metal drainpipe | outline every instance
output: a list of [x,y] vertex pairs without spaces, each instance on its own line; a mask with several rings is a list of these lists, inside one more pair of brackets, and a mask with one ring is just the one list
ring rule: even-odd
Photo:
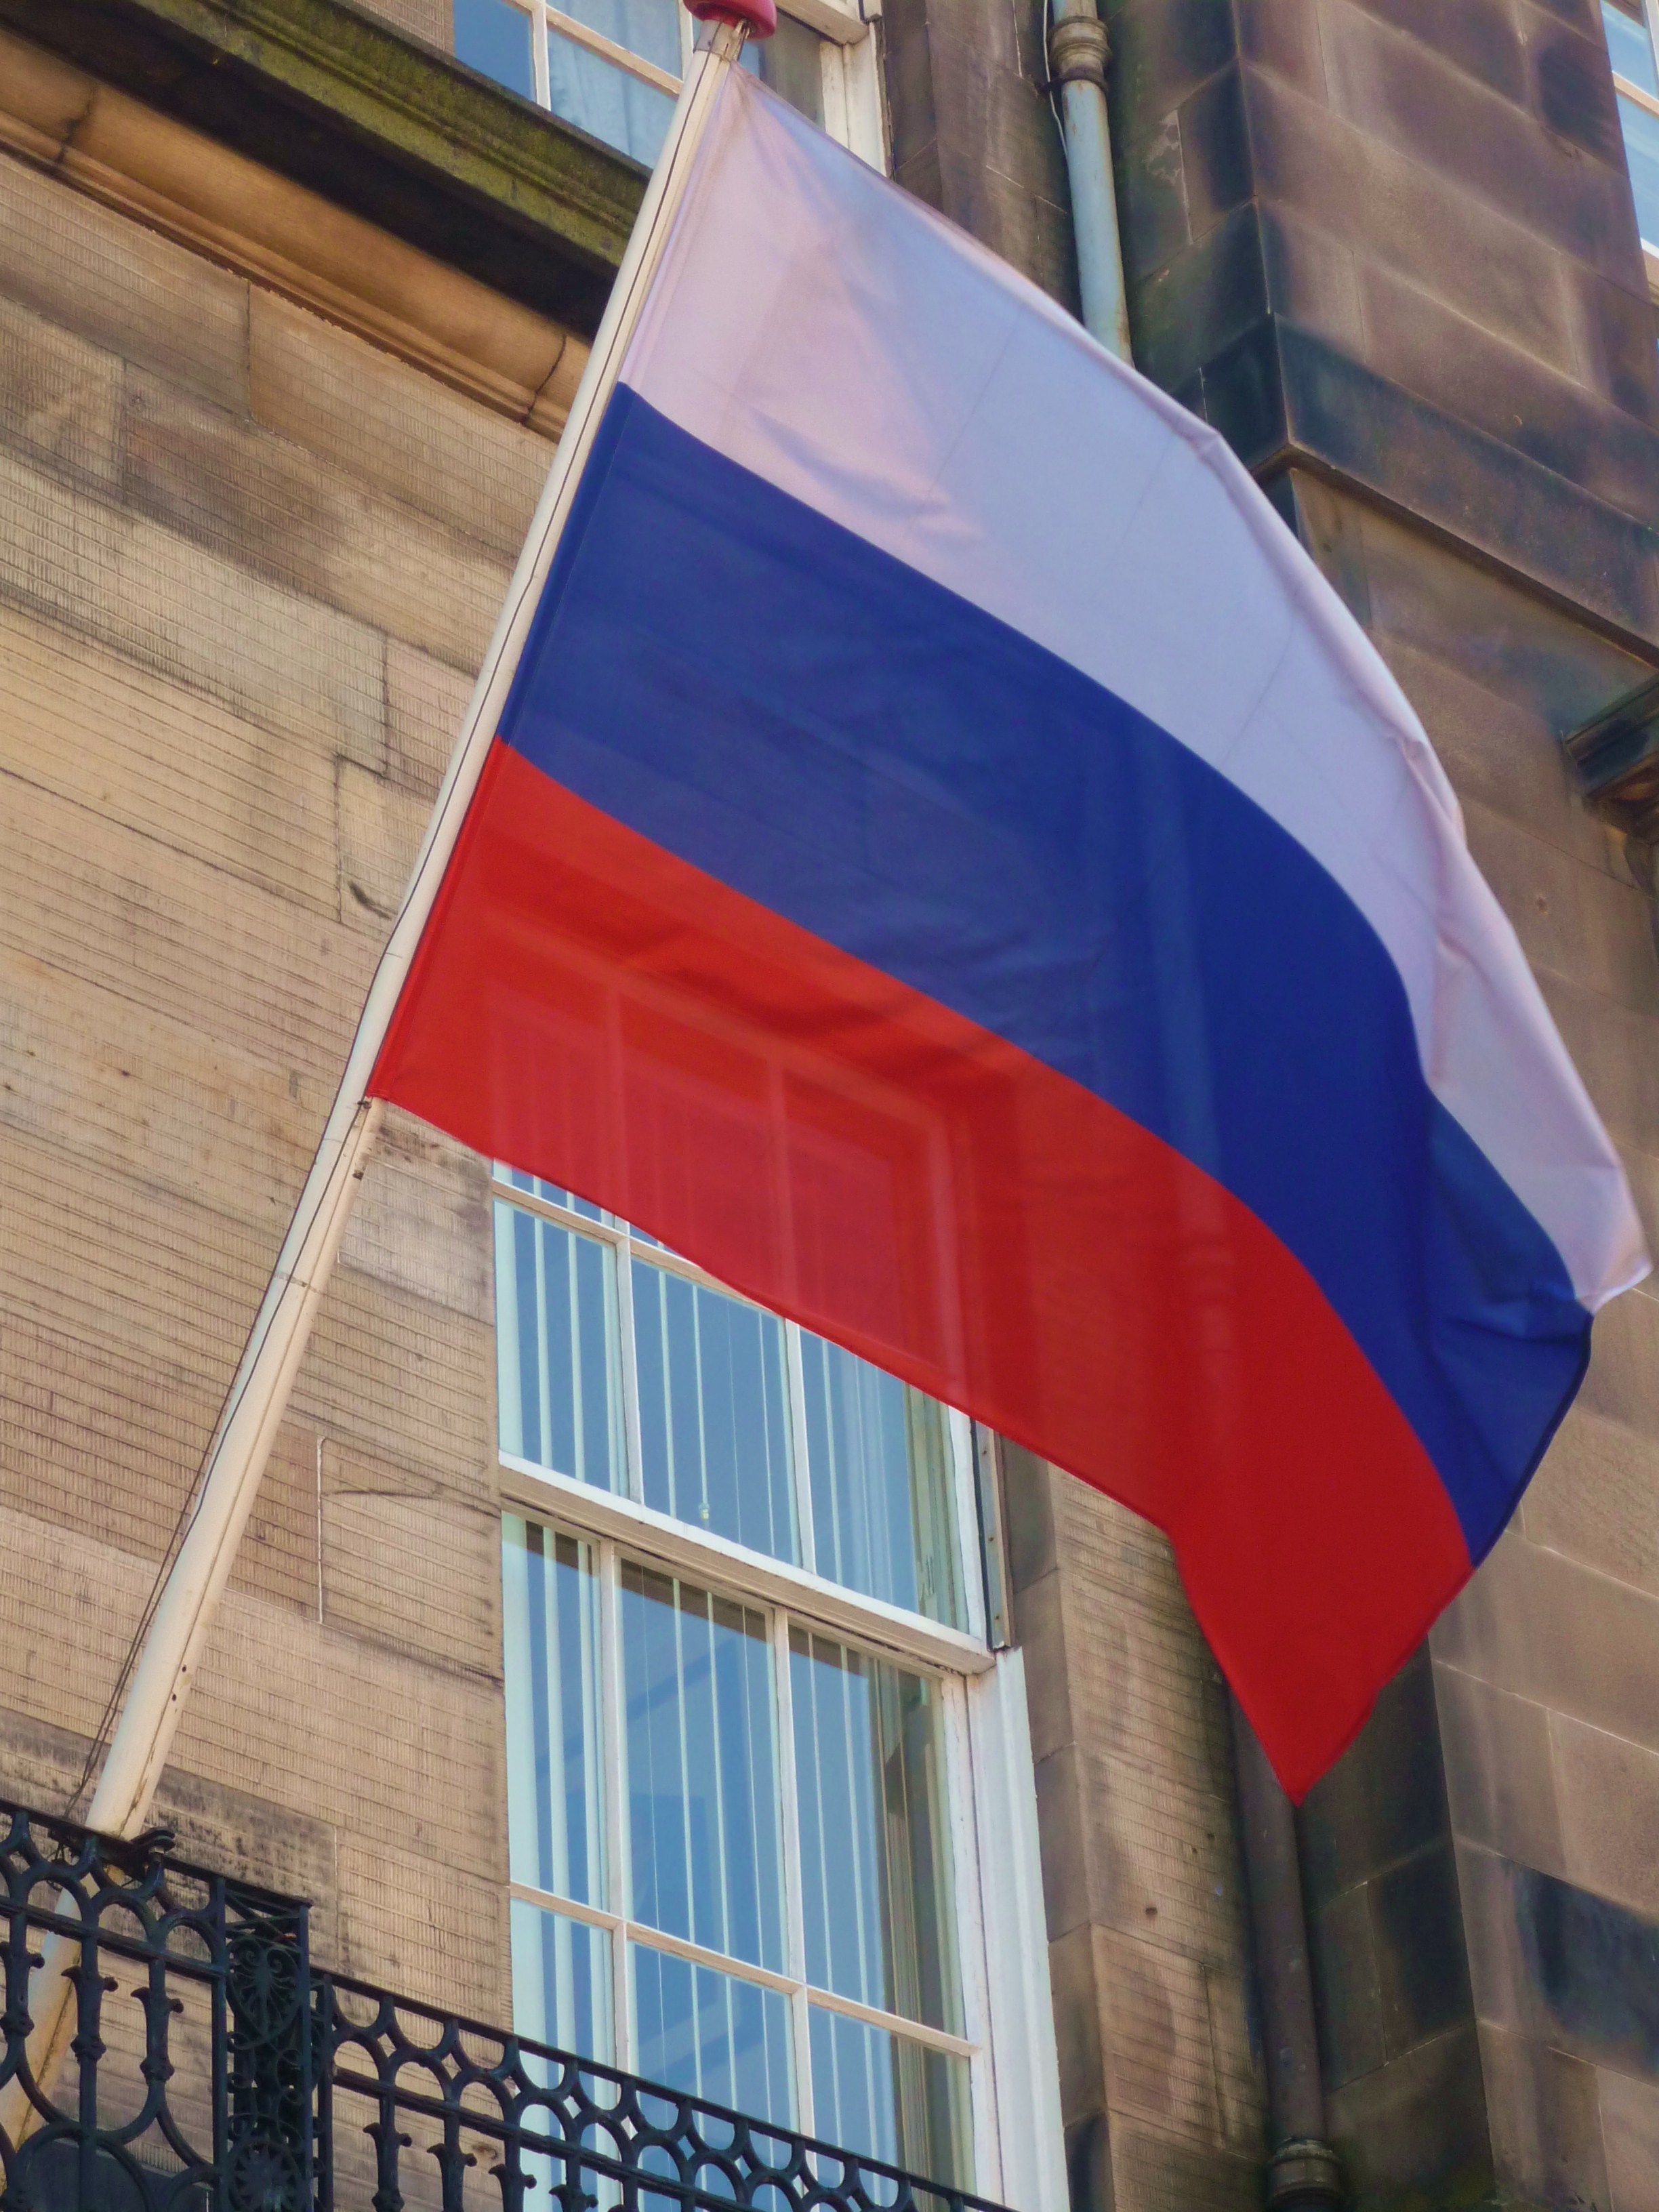
[[1266,2203],[1269,2212],[1324,2212],[1344,2201],[1340,2163],[1325,2136],[1326,2118],[1313,2003],[1303,1887],[1292,1808],[1237,1700],[1230,1698],[1241,1829],[1267,2065],[1272,2151],[1267,2167]]
[[1049,91],[1059,94],[1070,190],[1083,322],[1095,337],[1125,362],[1132,359],[1114,182],[1106,94],[1106,67],[1109,52],[1107,30],[1097,15],[1095,0],[1052,0],[1047,41]]
[[[1267,2171],[1267,2212],[1328,2212],[1345,2201],[1340,2163],[1325,2137],[1326,2119],[1310,1982],[1303,1889],[1292,1809],[1241,1709],[1231,1700],[1235,1761],[1257,1978],[1263,2014],[1273,2148]],[[1133,361],[1105,96],[1109,40],[1093,0],[1052,0],[1047,44],[1050,94],[1059,93],[1069,182],[1083,321],[1092,335],[1124,362]],[[1109,2168],[1097,2129],[1088,2142],[1090,2172],[1081,2193],[1109,2202]]]

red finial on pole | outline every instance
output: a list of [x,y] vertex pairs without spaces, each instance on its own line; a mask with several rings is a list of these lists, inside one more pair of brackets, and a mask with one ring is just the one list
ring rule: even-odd
[[777,18],[775,0],[684,0],[689,12],[699,21],[722,22],[745,30],[750,38],[762,40],[771,37],[776,30]]

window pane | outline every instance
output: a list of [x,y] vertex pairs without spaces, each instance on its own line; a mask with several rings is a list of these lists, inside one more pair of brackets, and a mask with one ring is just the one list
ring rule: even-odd
[[1626,98],[1620,97],[1619,105],[1639,233],[1644,241],[1659,250],[1659,119]]
[[613,2063],[614,2045],[611,2015],[610,1938],[608,1933],[514,1899],[510,1908],[514,2030],[521,2035],[605,2063]]
[[791,2124],[794,2106],[790,2058],[788,2002],[783,1995],[635,1943],[629,1949],[636,2047],[635,2071],[651,2080],[781,2125]]
[[556,0],[562,12],[678,78],[681,75],[682,61],[678,0]]
[[497,1170],[513,1187],[566,1207],[597,1222],[604,1222],[607,1218],[599,1207],[565,1188],[544,1181],[523,1170],[502,1167]]
[[665,138],[674,104],[669,95],[554,32],[549,33],[550,102],[554,114],[647,166],[654,162]]
[[535,97],[529,17],[507,0],[453,0],[455,53],[460,61],[528,98]]
[[672,1934],[778,1972],[784,1966],[779,1794],[770,1650],[765,1615],[631,1562],[623,1563],[621,1589],[632,1917]]
[[637,1259],[631,1267],[645,1503],[658,1510],[770,1555],[793,1560],[797,1557],[784,1331],[776,1317]]
[[1613,4],[1612,0],[1602,0],[1602,14],[1611,64],[1614,73],[1649,92],[1659,95],[1659,75],[1656,71],[1653,47],[1644,22]]
[[813,2006],[809,2017],[815,2134],[821,2139],[884,2159],[927,2178],[966,2189],[972,2187],[969,2077],[966,2062],[951,2054],[927,2049],[885,2030]]
[[808,1981],[838,1995],[956,2033],[961,2033],[960,1987],[952,1930],[950,1841],[945,1793],[942,1693],[938,1684],[805,1631],[791,1630],[791,1662]]
[[763,42],[749,41],[740,52],[739,61],[793,106],[818,125],[823,125],[823,76],[820,38],[804,24],[780,12],[775,36]]
[[599,1750],[598,1588],[590,1547],[511,1515],[503,1522],[503,1640],[505,1661],[510,1870],[513,1880],[586,1903],[603,1905],[602,1796]]
[[496,1200],[495,1206],[496,1304],[499,1436],[502,1450],[603,1489],[623,1489],[615,1262],[611,1248]]
[[960,1583],[945,1413],[935,1401],[848,1352],[803,1330],[801,1334],[805,1403],[817,1571],[830,1580],[954,1626],[961,1626]]

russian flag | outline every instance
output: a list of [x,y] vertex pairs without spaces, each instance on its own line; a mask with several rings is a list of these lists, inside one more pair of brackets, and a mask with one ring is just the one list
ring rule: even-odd
[[1287,1787],[1298,1796],[1348,1742],[1383,1684],[1496,1539],[1584,1372],[1593,1312],[1647,1267],[1625,1179],[1503,916],[1467,854],[1455,800],[1411,710],[1365,639],[1223,443],[998,261],[844,153],[741,71],[727,70],[536,606],[509,696],[369,1087],[466,1142],[615,1209],[729,1282],[1082,1476],[1168,1530],[1200,1620]]

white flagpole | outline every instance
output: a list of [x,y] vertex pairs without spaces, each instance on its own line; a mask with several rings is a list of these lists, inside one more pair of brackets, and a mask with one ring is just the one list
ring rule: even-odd
[[[744,30],[722,22],[694,55],[471,699],[398,917],[368,994],[338,1091],[216,1431],[187,1531],[161,1594],[87,1818],[92,1829],[125,1838],[141,1832],[226,1584],[367,1164],[382,1108],[364,1094],[494,736],[586,457],[662,253],[720,84],[743,46]],[[74,1943],[58,1938],[40,1972],[41,2003],[29,2040],[28,2062],[37,2082],[47,2089],[68,2046]],[[0,2099],[0,2124],[15,2144],[38,2123],[15,2081]]]

